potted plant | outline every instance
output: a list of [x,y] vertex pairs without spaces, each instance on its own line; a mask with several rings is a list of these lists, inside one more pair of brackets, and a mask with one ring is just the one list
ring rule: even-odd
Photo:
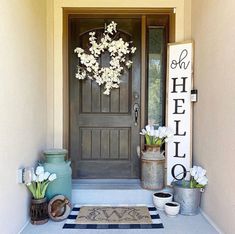
[[173,137],[173,133],[171,129],[167,127],[159,127],[158,129],[154,129],[154,126],[150,125],[148,125],[139,133],[144,136],[146,141],[145,150],[146,151],[142,151],[141,160],[141,183],[143,188],[148,189],[155,190],[162,189],[164,184],[164,166],[165,160],[164,156],[160,151],[161,146],[166,142],[167,142]]
[[180,214],[187,215],[195,215],[199,213],[199,209],[201,198],[201,193],[204,192],[204,189],[208,182],[208,178],[206,176],[206,170],[199,166],[192,166],[194,167],[190,169],[190,180],[179,180],[172,183],[174,191],[174,201],[180,203]]
[[30,209],[31,223],[34,224],[42,224],[47,222],[48,220],[48,211],[47,200],[45,196],[46,191],[49,184],[50,183],[56,179],[56,174],[54,173],[50,174],[49,172],[45,172],[43,167],[42,166],[38,166],[35,171],[35,174],[33,168],[27,169],[24,174],[24,182],[28,189],[31,193],[32,196]]

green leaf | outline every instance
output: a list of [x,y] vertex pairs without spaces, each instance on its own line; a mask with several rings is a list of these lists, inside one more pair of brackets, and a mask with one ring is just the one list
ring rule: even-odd
[[45,184],[43,188],[41,193],[42,197],[45,197],[46,190],[50,182],[49,182]]

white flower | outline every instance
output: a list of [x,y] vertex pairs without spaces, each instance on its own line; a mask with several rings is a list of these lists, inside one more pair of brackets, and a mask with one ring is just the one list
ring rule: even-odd
[[136,47],[132,47],[131,49],[131,53],[134,54],[136,50]]
[[32,176],[32,181],[36,182],[37,178],[37,177],[34,172]]
[[144,128],[146,128],[147,132],[151,132],[149,131],[154,130],[154,127],[152,125],[148,125]]
[[44,181],[44,173],[42,173],[37,176],[37,181],[40,182]]
[[166,137],[166,132],[167,128],[165,127],[160,127],[158,128],[159,132],[159,138],[163,138]]
[[139,133],[142,135],[146,135],[147,131],[145,129],[141,129],[143,130]]
[[38,175],[45,173],[44,172],[44,168],[42,166],[38,166],[36,169],[36,173],[35,171],[36,175]]
[[197,168],[197,173],[199,177],[203,177],[206,173],[206,170],[199,166]]
[[152,128],[149,132],[150,137],[151,136],[155,136],[155,130],[153,129]]
[[208,178],[205,176],[203,176],[201,177],[196,180],[198,184],[205,186],[208,182]]
[[52,174],[48,177],[49,182],[50,181],[54,181],[57,177],[55,173],[54,173]]
[[84,52],[85,51],[81,48],[77,47],[74,51],[76,53],[80,54]]
[[49,172],[45,172],[44,175],[44,180],[47,180],[50,175],[50,173]]
[[190,173],[193,178],[194,176],[194,178],[196,181],[204,176],[205,176],[206,172],[206,170],[199,166],[192,166],[194,167],[190,169]]
[[191,176],[195,177],[194,176],[196,175],[197,171],[197,166],[193,166],[193,168],[190,168],[190,172]]
[[159,130],[155,130],[154,132],[154,136],[158,138],[159,136]]
[[133,62],[129,60],[129,61],[126,62],[126,65],[129,69],[130,68]]

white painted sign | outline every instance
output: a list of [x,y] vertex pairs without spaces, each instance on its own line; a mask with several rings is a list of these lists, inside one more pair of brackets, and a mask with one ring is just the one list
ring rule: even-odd
[[193,46],[192,42],[187,42],[185,43],[180,43],[168,44],[167,90],[167,126],[171,127],[174,131],[174,136],[172,142],[168,143],[166,148],[167,166],[167,183],[169,186],[174,179],[181,179],[185,177],[188,179],[189,174],[185,172],[191,167],[192,160],[191,151],[191,146],[192,130],[191,125],[192,119],[191,100],[190,100],[192,85],[193,50]]

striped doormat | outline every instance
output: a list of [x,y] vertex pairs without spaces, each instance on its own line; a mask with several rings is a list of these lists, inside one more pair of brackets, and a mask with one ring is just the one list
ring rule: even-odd
[[[147,223],[137,224],[129,223],[131,224],[88,224],[90,223],[82,224],[78,224],[76,221],[78,215],[80,210],[81,205],[75,205],[72,210],[71,214],[68,217],[63,227],[63,229],[155,229],[164,228],[164,227],[161,220],[156,208],[152,206],[147,206],[152,222],[151,224]],[[118,205],[120,206],[115,205],[115,207],[133,207],[133,205]],[[138,204],[137,207],[143,207],[143,204]],[[108,207],[106,206],[114,207],[111,205],[102,205],[101,207],[103,206]],[[85,205],[88,206],[92,206],[90,205]]]

